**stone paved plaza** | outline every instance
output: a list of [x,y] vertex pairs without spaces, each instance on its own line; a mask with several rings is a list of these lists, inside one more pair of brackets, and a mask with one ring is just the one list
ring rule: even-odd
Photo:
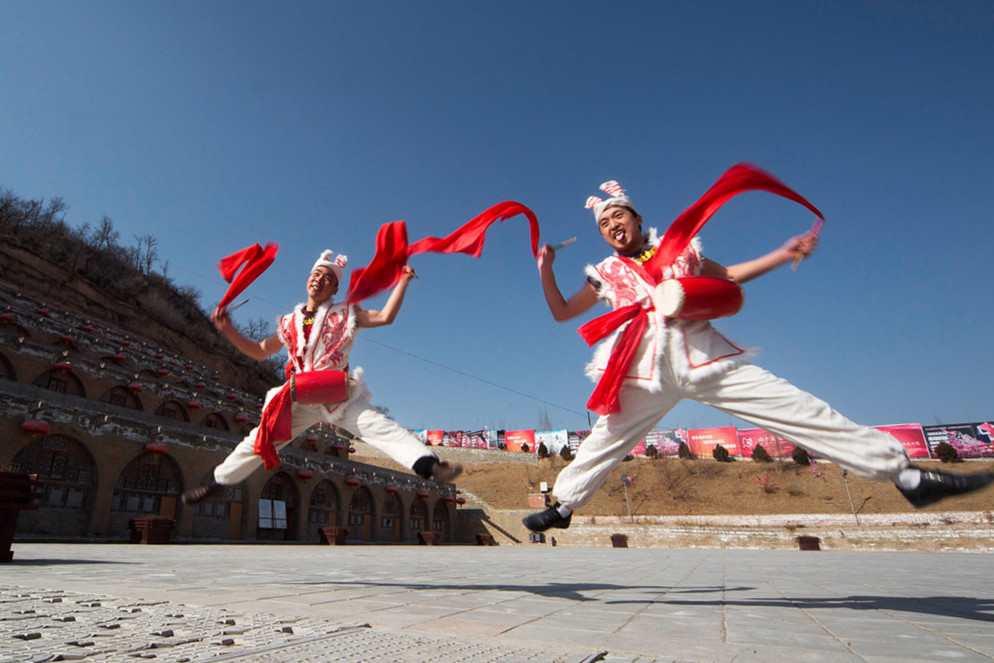
[[14,544],[14,561],[0,567],[0,663],[61,660],[197,662],[214,661],[484,662],[817,661],[994,661],[994,557],[987,553],[926,553],[603,548],[533,546],[475,547],[244,545]]

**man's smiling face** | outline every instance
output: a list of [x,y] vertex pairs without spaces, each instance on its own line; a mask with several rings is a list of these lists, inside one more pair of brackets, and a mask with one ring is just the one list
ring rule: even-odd
[[638,252],[643,248],[644,240],[641,228],[641,217],[628,208],[613,206],[604,210],[597,220],[599,229],[605,241],[620,255],[626,255]]

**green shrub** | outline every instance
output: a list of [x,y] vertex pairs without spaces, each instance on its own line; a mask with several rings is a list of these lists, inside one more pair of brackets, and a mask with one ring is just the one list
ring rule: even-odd
[[751,457],[754,462],[763,462],[765,463],[772,462],[772,459],[769,454],[766,450],[761,444],[757,444],[752,453]]
[[946,442],[941,442],[935,447],[934,452],[937,458],[938,458],[944,463],[951,463],[959,461],[959,455],[956,448]]
[[726,448],[719,444],[715,446],[712,452],[713,458],[719,462],[732,462],[734,459],[730,455]]

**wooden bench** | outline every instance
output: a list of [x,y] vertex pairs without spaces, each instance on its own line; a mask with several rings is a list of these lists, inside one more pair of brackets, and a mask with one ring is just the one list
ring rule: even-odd
[[144,544],[167,544],[171,542],[171,536],[176,524],[176,520],[155,518],[135,518],[128,521],[128,526],[131,531],[130,542]]
[[16,527],[17,518],[21,510],[36,510],[40,507],[34,501],[42,495],[35,490],[40,486],[36,474],[23,474],[0,472],[0,562],[12,562],[13,554],[11,547]]
[[440,533],[433,531],[422,531],[418,533],[418,541],[420,545],[438,545],[440,542]]
[[319,530],[320,543],[326,545],[345,545],[348,532],[348,528],[330,527],[321,527]]

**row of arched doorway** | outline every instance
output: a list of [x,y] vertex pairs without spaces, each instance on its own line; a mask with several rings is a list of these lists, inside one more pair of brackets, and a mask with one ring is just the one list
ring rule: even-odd
[[[129,522],[135,518],[192,519],[181,531],[189,539],[210,540],[317,541],[322,527],[348,528],[348,542],[416,543],[419,532],[434,531],[445,541],[451,525],[451,507],[443,498],[429,504],[429,495],[393,486],[357,485],[340,475],[316,476],[305,479],[282,470],[271,473],[260,486],[250,487],[244,482],[227,490],[223,495],[189,508],[183,506],[178,498],[191,479],[184,476],[179,464],[170,455],[143,450],[126,462],[115,477],[102,477],[92,452],[84,443],[68,435],[50,434],[32,439],[15,454],[11,463],[13,471],[37,474],[42,484],[38,510],[22,512],[17,529],[24,535],[78,538],[105,532],[108,538],[127,539]],[[103,482],[113,480],[112,490]]]

